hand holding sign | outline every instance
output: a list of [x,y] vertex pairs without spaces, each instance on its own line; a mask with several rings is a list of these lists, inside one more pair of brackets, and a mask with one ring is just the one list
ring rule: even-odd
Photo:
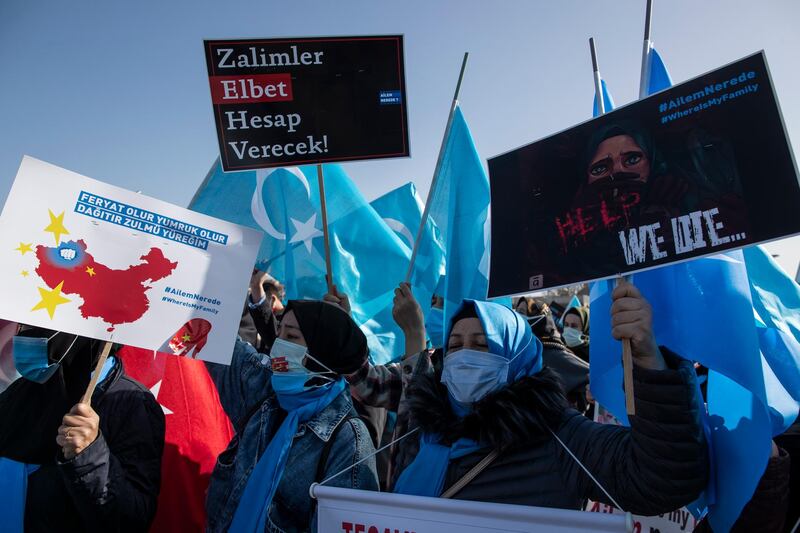
[[62,447],[62,453],[67,460],[71,460],[85,449],[96,440],[99,433],[99,417],[95,411],[87,404],[83,403],[77,403],[63,418],[62,425],[58,428],[57,444]]
[[666,365],[656,342],[652,326],[652,311],[650,306],[635,286],[624,280],[617,285],[612,294],[611,318],[612,336],[618,340],[629,339],[634,362],[642,368],[658,370],[665,369]]

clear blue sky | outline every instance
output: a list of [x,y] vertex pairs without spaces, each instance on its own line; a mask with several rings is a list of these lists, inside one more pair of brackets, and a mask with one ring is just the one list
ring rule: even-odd
[[[471,54],[460,101],[483,159],[587,120],[594,92],[587,38],[596,37],[601,69],[618,106],[637,97],[645,0],[506,0],[502,2],[405,0],[399,2],[351,1],[144,0],[135,2],[1,0],[0,5],[0,123],[0,201],[4,201],[24,153],[83,174],[185,206],[218,153],[202,45],[203,38],[277,37],[403,33],[404,39],[412,158],[346,164],[346,168],[369,200],[412,180],[424,194],[428,189],[463,51]],[[794,151],[800,154],[800,74],[798,70],[800,3],[795,0],[655,0],[653,38],[676,83],[764,48],[766,52]],[[771,247],[792,275],[798,267],[800,243],[796,239]]]

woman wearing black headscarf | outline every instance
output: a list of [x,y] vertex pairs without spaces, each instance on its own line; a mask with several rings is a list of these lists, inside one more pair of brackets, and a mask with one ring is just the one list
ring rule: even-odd
[[[19,517],[5,516],[5,521],[24,518],[24,531],[146,531],[155,514],[160,483],[160,469],[165,429],[163,412],[149,391],[126,375],[121,362],[112,354],[103,368],[90,405],[80,402],[99,358],[104,342],[41,328],[25,327],[12,341],[16,366],[22,377],[13,382],[0,396],[0,457],[6,472],[3,489],[11,494],[0,494],[2,499],[19,498],[21,490],[27,497],[18,509]],[[10,471],[22,473],[12,481]]]
[[356,413],[343,375],[355,372],[365,363],[368,353],[366,337],[347,313],[335,305],[318,301],[290,301],[284,312],[279,333],[267,357],[260,354],[249,344],[238,339],[230,366],[208,365],[219,392],[221,402],[237,432],[228,447],[219,457],[212,476],[207,498],[208,531],[306,531],[314,528],[315,508],[309,494],[310,484],[324,480],[349,467],[355,468],[329,481],[330,486],[377,490],[378,482],[374,458],[355,464],[373,454],[374,448],[368,430]]

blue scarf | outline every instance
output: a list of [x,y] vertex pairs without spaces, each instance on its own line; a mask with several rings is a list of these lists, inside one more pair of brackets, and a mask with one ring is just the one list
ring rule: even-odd
[[25,502],[26,498],[28,469],[24,463],[20,463],[6,458],[0,458],[0,512],[4,526],[10,531],[23,531]]
[[395,493],[421,496],[438,497],[442,494],[447,469],[450,461],[470,454],[484,448],[473,440],[464,438],[458,440],[450,447],[440,444],[438,435],[426,434],[421,437],[420,449],[415,459],[401,474],[394,488]]
[[39,469],[39,465],[31,465],[22,463],[6,458],[0,458],[0,515],[8,531],[23,531],[24,525],[25,504],[27,493],[27,480],[28,476]]
[[346,388],[344,377],[335,382],[315,389],[293,394],[281,394],[277,395],[281,407],[288,412],[287,416],[273,437],[250,475],[229,529],[230,532],[252,533],[264,531],[270,505],[283,474],[291,445],[301,423],[308,420],[331,404]]

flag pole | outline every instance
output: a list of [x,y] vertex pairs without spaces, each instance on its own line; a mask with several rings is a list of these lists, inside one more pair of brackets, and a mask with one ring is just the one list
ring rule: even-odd
[[[633,370],[632,353],[630,339],[622,339],[622,347],[623,379],[626,409],[626,413],[630,416],[635,414],[635,406],[633,388]],[[601,78],[598,63],[596,49],[594,39],[590,38],[589,43],[592,62],[597,106],[600,116],[606,112],[602,89]],[[623,280],[630,282],[630,276],[617,277],[617,286]]]
[[642,55],[639,95],[639,99],[645,98],[648,94],[648,89],[650,69],[650,56],[652,45],[650,38],[651,32],[651,27],[653,0],[647,0]]
[[104,343],[101,353],[88,386],[80,402],[91,406],[91,399],[95,390],[102,369],[106,362],[108,356],[112,347],[112,341],[109,340]]
[[[642,60],[640,78],[639,99],[647,98],[650,73],[650,57],[652,46],[650,38],[651,31],[653,0],[647,0],[642,53]],[[633,372],[632,351],[630,339],[622,339],[623,357],[623,375],[626,404],[626,411],[629,416],[635,415],[635,407],[633,387]],[[631,282],[631,276],[625,276],[617,279],[617,286],[622,281]]]
[[326,267],[326,280],[329,293],[332,293],[333,284],[331,258],[329,233],[328,226],[326,203],[326,199],[324,187],[324,180],[323,165],[318,163],[317,168],[318,183],[320,200],[320,207],[322,219],[324,243]]
[[[651,31],[652,14],[653,0],[647,0],[642,55],[642,60],[640,78],[639,99],[647,98],[650,73],[650,56],[652,48],[652,44],[650,39]],[[622,339],[623,357],[623,371],[624,387],[626,403],[626,411],[629,416],[635,415],[635,407],[633,387],[633,371],[632,352],[630,339]],[[628,275],[617,279],[617,286],[622,281],[631,282],[631,276]]]
[[600,73],[597,58],[594,39],[593,37],[589,39],[589,43],[593,69],[593,73],[596,97],[595,97],[600,116],[605,113],[605,104],[602,91],[602,86]]
[[428,219],[431,206],[438,180],[440,171],[443,161],[446,145],[452,125],[455,110],[458,104],[458,100],[460,89],[468,58],[469,53],[465,51],[456,87],[438,156],[431,184],[428,193],[425,206],[413,246],[409,264],[405,279],[405,283],[410,283],[413,272],[414,264],[417,256],[420,243]]

